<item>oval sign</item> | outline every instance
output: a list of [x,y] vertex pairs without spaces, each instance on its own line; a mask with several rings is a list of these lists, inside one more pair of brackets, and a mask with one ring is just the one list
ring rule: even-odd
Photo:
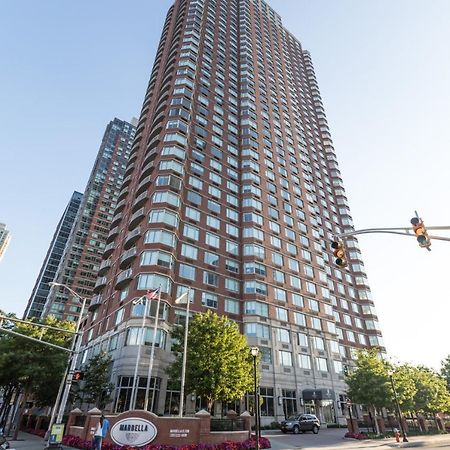
[[128,418],[119,421],[112,426],[110,434],[112,440],[117,444],[138,447],[143,446],[153,441],[157,434],[157,429],[153,423],[145,419],[139,418]]

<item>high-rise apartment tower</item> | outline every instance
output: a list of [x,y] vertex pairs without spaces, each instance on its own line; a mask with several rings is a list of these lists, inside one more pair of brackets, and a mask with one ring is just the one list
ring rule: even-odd
[[[83,362],[101,349],[110,351],[114,361],[111,380],[117,385],[111,410],[122,411],[129,408],[143,307],[132,303],[149,289],[162,288],[161,320],[156,339],[156,356],[151,383],[151,406],[156,413],[176,413],[180,393],[168,389],[165,368],[171,358],[171,326],[183,320],[184,308],[174,304],[174,299],[190,287],[193,312],[212,309],[237,321],[251,346],[257,345],[261,352],[261,387],[263,424],[300,411],[316,411],[326,423],[342,419],[341,402],[345,391],[343,370],[351,363],[353,349],[383,345],[361,256],[355,239],[347,240],[349,266],[344,269],[334,266],[330,245],[335,233],[351,230],[353,225],[310,55],[295,37],[282,26],[281,17],[262,0],[176,0],[167,15],[113,221],[114,233],[104,255],[102,277],[97,280],[90,318],[85,329],[87,342]],[[136,407],[142,409],[155,309],[154,300],[147,321],[148,330],[139,368],[139,390]],[[185,402],[188,413],[202,401],[189,394]],[[226,406],[241,412],[250,405],[244,400]]]
[[50,290],[49,282],[54,281],[56,274],[74,223],[82,200],[83,194],[75,191],[72,195],[70,200],[58,224],[37,279],[31,295],[24,313],[24,319],[33,318],[40,318],[47,300]]
[[0,260],[1,260],[7,248],[11,238],[11,235],[9,230],[7,230],[6,226],[4,223],[0,223]]
[[[135,128],[132,124],[115,118],[107,127],[93,168],[84,193],[80,209],[67,244],[55,278],[57,282],[67,285],[82,297],[91,298],[98,271],[104,267],[102,263],[102,253],[113,236],[114,230],[109,231],[119,192],[124,176],[125,169],[135,132]],[[51,314],[61,319],[77,320],[80,309],[80,302],[75,298],[64,288],[53,288],[49,294],[43,315]]]

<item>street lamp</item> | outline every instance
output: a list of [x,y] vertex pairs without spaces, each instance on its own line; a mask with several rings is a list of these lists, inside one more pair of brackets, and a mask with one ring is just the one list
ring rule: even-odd
[[398,399],[397,393],[395,387],[393,376],[394,375],[394,371],[393,370],[389,370],[388,372],[388,376],[390,380],[394,396],[397,412],[399,423],[403,438],[403,442],[409,442],[406,435],[402,420],[402,416]]
[[52,426],[55,421],[55,417],[58,404],[60,402],[57,416],[56,423],[61,423],[69,395],[72,382],[71,378],[75,368],[82,341],[81,336],[79,336],[79,332],[84,311],[87,299],[82,297],[67,285],[55,282],[51,282],[48,284],[52,287],[62,287],[66,289],[79,300],[82,304],[79,314],[73,339],[71,345],[67,366],[62,380],[60,386],[52,413],[47,433],[49,437]]
[[251,354],[253,358],[253,364],[254,386],[254,393],[255,415],[255,424],[256,446],[256,450],[259,450],[259,431],[260,427],[259,406],[258,390],[257,381],[257,367],[256,363],[257,357],[259,353],[259,347],[251,347]]

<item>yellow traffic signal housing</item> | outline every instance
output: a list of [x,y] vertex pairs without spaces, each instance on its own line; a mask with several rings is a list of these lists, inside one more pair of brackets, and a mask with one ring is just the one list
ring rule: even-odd
[[335,262],[337,266],[342,267],[346,267],[347,263],[344,244],[342,240],[337,240],[332,242],[331,247],[334,249],[333,254],[336,258]]
[[418,242],[420,247],[424,247],[427,248],[431,246],[431,242],[427,232],[427,230],[423,222],[423,220],[417,217],[413,217],[410,222],[412,225],[413,231],[416,236]]

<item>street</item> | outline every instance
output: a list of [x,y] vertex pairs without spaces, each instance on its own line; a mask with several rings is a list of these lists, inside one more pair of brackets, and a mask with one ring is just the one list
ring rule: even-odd
[[[271,442],[273,450],[317,449],[324,450],[328,449],[333,450],[341,449],[345,450],[368,449],[384,450],[396,448],[412,448],[441,449],[450,447],[450,434],[421,437],[411,437],[409,443],[396,444],[394,439],[387,439],[382,441],[376,440],[359,441],[344,438],[345,429],[329,429],[327,430],[321,430],[318,435],[308,433],[297,435],[272,432],[263,433],[263,436],[269,438]],[[11,449],[20,450],[43,450],[46,443],[42,438],[32,435],[26,433],[20,432],[18,441],[10,441]],[[71,450],[71,447],[62,447],[66,450]]]
[[347,429],[325,429],[320,431],[317,435],[308,432],[303,434],[295,435],[290,433],[286,434],[279,432],[263,432],[263,436],[269,438],[274,450],[307,449],[319,449],[323,450],[328,449],[348,449],[373,448],[379,450],[397,448],[408,448],[417,447],[431,449],[450,447],[450,435],[423,436],[410,438],[408,443],[396,443],[394,439],[357,441],[357,440],[344,438]]

